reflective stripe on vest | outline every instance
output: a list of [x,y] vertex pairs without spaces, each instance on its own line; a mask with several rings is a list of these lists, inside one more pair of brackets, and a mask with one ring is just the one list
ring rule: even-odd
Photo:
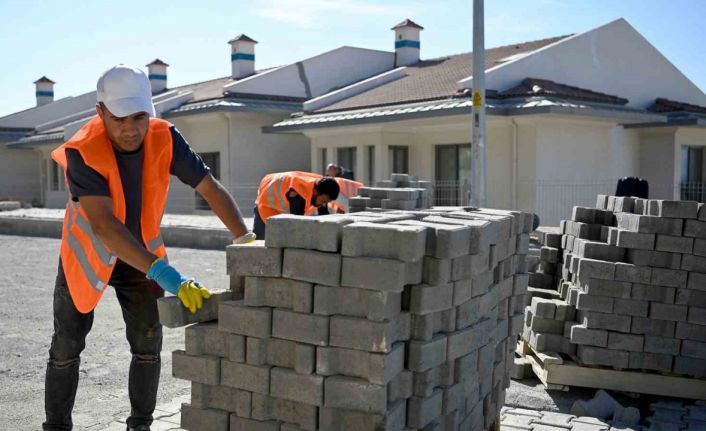
[[[77,215],[82,218],[78,212],[73,210],[73,206],[70,202],[67,206],[68,215],[67,234],[68,246],[76,257],[84,274],[91,285],[97,292],[101,292],[109,280],[101,280],[89,263],[86,252],[72,231],[74,217]],[[98,243],[105,249],[103,245],[93,234],[89,227],[88,231],[85,230],[95,248]],[[111,256],[110,261],[115,262],[115,256]]]
[[148,241],[147,246],[148,250],[153,253],[159,249],[160,247],[164,246],[163,238],[160,234],[159,236],[153,239]]
[[[67,209],[70,213],[71,218],[75,216],[77,225],[89,238],[94,248],[98,254],[103,264],[109,266],[113,264],[117,260],[116,256],[110,254],[105,247],[105,245],[96,237],[91,228],[89,223],[82,215],[79,210],[79,204],[71,201],[67,206]],[[71,231],[68,232],[73,235]]]

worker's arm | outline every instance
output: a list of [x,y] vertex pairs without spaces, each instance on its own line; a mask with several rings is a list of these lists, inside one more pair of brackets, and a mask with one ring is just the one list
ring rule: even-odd
[[112,198],[102,196],[80,196],[79,202],[85,213],[93,233],[98,237],[109,250],[121,260],[147,274],[151,265],[158,257],[147,250],[133,236],[124,224],[119,221],[113,214]]
[[233,235],[237,239],[248,233],[245,223],[236,203],[228,191],[224,188],[222,184],[209,173],[201,181],[195,189],[204,198],[211,208]]

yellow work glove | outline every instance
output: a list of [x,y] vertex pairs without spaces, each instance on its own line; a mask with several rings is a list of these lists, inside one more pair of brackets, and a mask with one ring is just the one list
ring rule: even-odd
[[211,295],[207,288],[203,287],[197,282],[193,280],[187,280],[180,285],[177,296],[181,301],[184,307],[188,308],[191,313],[195,313],[198,309],[202,308],[204,299],[208,299]]
[[246,244],[252,242],[256,240],[256,236],[253,232],[249,232],[233,240],[233,244]]

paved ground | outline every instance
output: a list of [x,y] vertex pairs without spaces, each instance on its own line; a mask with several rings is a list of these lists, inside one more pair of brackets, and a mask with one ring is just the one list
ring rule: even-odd
[[[7,236],[0,236],[0,263],[2,286],[0,293],[0,392],[0,429],[13,430],[38,430],[43,419],[44,375],[52,328],[52,294],[58,259],[60,241],[54,239]],[[106,429],[116,418],[124,420],[129,410],[129,401],[127,397],[127,375],[130,358],[129,348],[124,336],[125,328],[113,290],[109,288],[97,309],[93,329],[87,340],[87,347],[82,356],[81,376],[74,414],[75,429],[86,430]],[[170,248],[170,261],[183,272],[197,277],[208,286],[226,287],[225,252]],[[161,383],[158,402],[166,409],[179,398],[189,393],[188,383],[171,377],[171,351],[183,347],[183,330],[165,328]]]

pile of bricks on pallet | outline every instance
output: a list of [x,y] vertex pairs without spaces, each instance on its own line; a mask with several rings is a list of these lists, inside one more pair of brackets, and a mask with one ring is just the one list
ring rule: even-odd
[[482,209],[477,211],[375,212],[315,217],[282,215],[268,219],[267,241],[227,247],[228,269],[241,300],[221,301],[217,323],[202,323],[186,328],[186,350],[173,352],[173,375],[192,382],[192,402],[182,406],[182,427],[188,430],[332,430],[483,430],[495,422],[503,403],[517,335],[522,330],[523,314],[510,314],[510,301],[526,291],[527,277],[524,261],[532,219],[525,213]]
[[429,208],[432,204],[433,187],[431,181],[422,181],[406,174],[392,174],[390,180],[376,182],[376,187],[361,187],[358,191],[358,196],[349,199],[350,212],[356,212],[363,211],[367,209],[415,210]]
[[[596,208],[574,207],[572,220],[562,222],[563,270],[560,294],[569,305],[576,307],[576,324],[569,321],[565,324],[564,336],[577,346],[576,354],[583,363],[609,366],[620,369],[638,369],[668,372],[697,377],[706,377],[706,209],[696,202],[648,200],[625,197],[599,196]],[[540,312],[539,307],[546,307],[549,316],[551,305],[538,300],[528,312],[531,322]],[[553,346],[541,350],[566,351]],[[558,333],[559,325],[554,323],[553,329]]]
[[651,414],[646,420],[650,428],[644,428],[644,431],[650,431],[673,430],[677,431],[706,430],[706,405],[693,404],[689,405],[676,401],[662,401],[651,403],[649,407]]
[[[540,289],[556,291],[560,280],[562,276],[562,259],[561,246],[562,234],[555,232],[540,232],[541,246],[539,249],[539,255],[535,258],[537,262],[530,262],[529,288]],[[538,296],[557,296],[550,293],[542,295],[542,292],[538,292]]]

